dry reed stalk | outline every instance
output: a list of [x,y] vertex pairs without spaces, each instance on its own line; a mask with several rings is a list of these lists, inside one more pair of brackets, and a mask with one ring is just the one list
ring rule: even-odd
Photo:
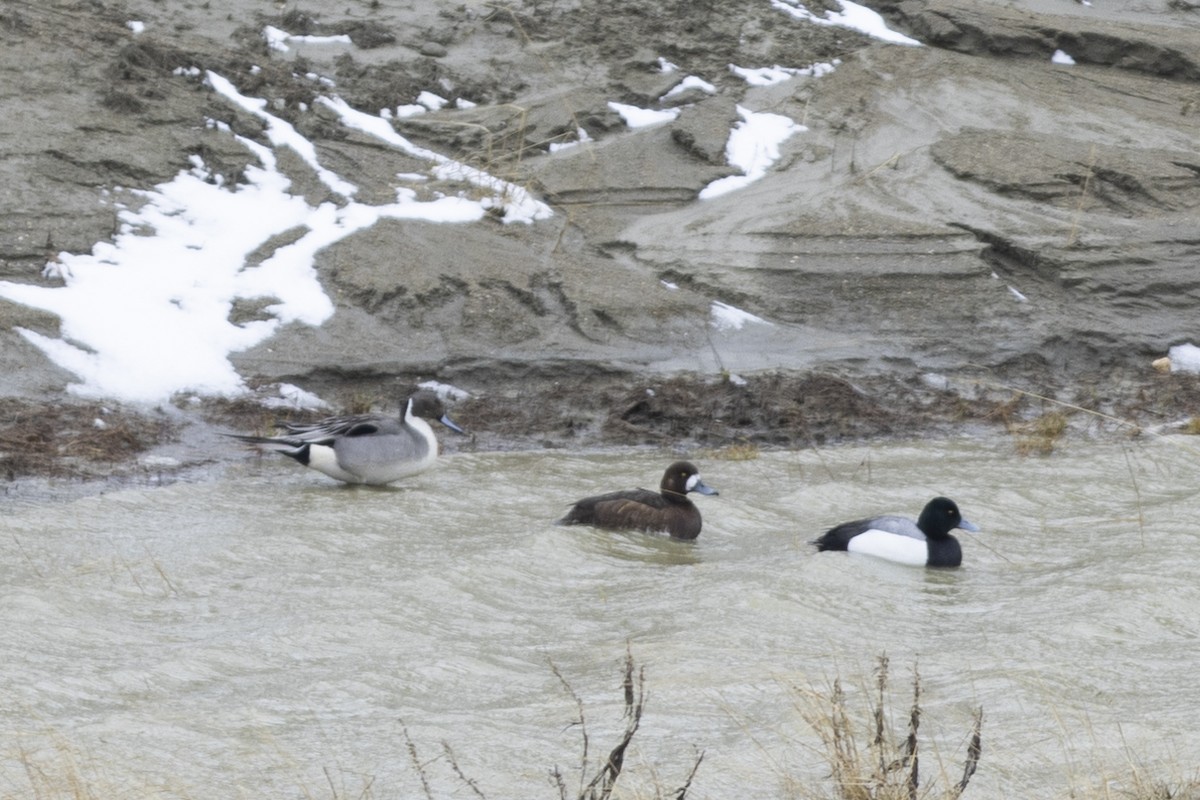
[[442,741],[443,752],[449,764],[456,775],[462,782],[471,789],[474,794],[482,800],[486,800],[485,796],[478,786],[476,781],[467,777],[460,767],[455,754],[448,742]]
[[921,679],[914,668],[912,703],[909,710],[907,728],[902,740],[895,736],[887,724],[888,662],[887,656],[880,656],[877,666],[874,697],[868,702],[869,726],[868,754],[864,757],[857,744],[860,734],[848,710],[846,695],[839,679],[835,679],[828,694],[801,690],[809,701],[801,713],[824,744],[834,795],[837,800],[912,800],[943,797],[957,800],[965,790],[977,768],[981,752],[982,707],[976,711],[961,780],[949,787],[921,786],[919,736],[921,715]]
[[975,774],[981,754],[981,729],[983,718],[983,710],[981,706],[975,712],[971,739],[967,751],[967,758],[964,764],[963,776],[955,788],[953,798],[960,797],[965,790],[971,778]]
[[[625,726],[624,732],[594,776],[588,779],[589,739],[582,701],[555,665],[551,664],[551,670],[577,705],[578,717],[572,724],[580,727],[583,744],[580,772],[580,788],[576,800],[609,800],[624,766],[626,752],[640,726],[646,700],[644,667],[636,667],[631,651],[627,645],[622,684]],[[683,785],[674,792],[674,800],[684,800],[704,757],[702,750]],[[556,765],[550,775],[559,791],[560,800],[568,800],[566,781],[560,769]]]
[[580,800],[608,800],[623,767],[625,753],[639,727],[644,707],[645,696],[644,683],[644,666],[637,670],[636,685],[634,677],[634,662],[631,652],[627,651],[623,683],[626,726],[620,741],[610,752],[604,764],[579,796]]
[[424,795],[429,800],[434,800],[424,765],[419,756],[415,743],[411,737],[406,726],[401,722],[401,731],[404,738],[407,752],[411,763],[421,783]]

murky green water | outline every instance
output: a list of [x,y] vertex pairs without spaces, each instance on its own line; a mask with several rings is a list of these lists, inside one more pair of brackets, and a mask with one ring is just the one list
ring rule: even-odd
[[[1130,760],[1167,778],[1188,776],[1200,757],[1196,671],[1200,658],[1200,535],[1194,439],[1068,445],[1049,459],[1021,459],[1007,442],[956,441],[767,454],[746,462],[692,456],[720,497],[698,498],[706,526],[695,545],[551,524],[577,496],[635,485],[654,485],[672,455],[659,453],[453,455],[436,470],[393,490],[347,489],[281,460],[238,462],[220,481],[123,490],[46,507],[7,506],[1,539],[0,786],[28,787],[30,762],[54,775],[78,769],[92,785],[130,797],[424,796],[404,738],[407,730],[437,797],[475,796],[454,774],[442,744],[488,798],[558,796],[547,775],[556,765],[574,781],[581,751],[576,704],[553,672],[556,667],[585,704],[594,763],[614,744],[621,725],[620,669],[627,642],[645,671],[650,700],[620,787],[628,798],[680,785],[700,750],[706,753],[689,798],[782,797],[827,775],[818,740],[804,720],[801,692],[842,677],[856,706],[880,653],[891,658],[897,726],[906,719],[913,664],[923,677],[924,776],[937,775],[937,754],[957,778],[974,707],[984,706],[983,757],[968,797],[1055,797],[1092,780],[1125,778]],[[939,492],[952,496],[983,533],[964,535],[964,569],[941,572],[897,566],[847,554],[817,554],[805,543],[824,527],[860,513],[910,512]]]

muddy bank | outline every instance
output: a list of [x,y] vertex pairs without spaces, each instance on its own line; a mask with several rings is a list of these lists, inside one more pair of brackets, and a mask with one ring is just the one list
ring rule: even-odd
[[[817,372],[711,377],[693,375],[645,376],[596,372],[584,380],[515,380],[455,404],[451,416],[468,430],[465,437],[439,431],[445,453],[536,448],[586,449],[647,446],[702,459],[754,459],[761,450],[832,447],[843,444],[922,438],[1003,437],[1016,457],[1046,456],[1068,449],[1079,438],[1126,438],[1132,440],[1165,432],[1200,433],[1200,377],[1165,373],[1146,381],[1140,374],[1108,374],[1095,381],[1075,381],[1069,390],[1030,391],[999,381],[997,376],[893,375],[851,377]],[[144,409],[77,401],[51,405],[17,398],[0,401],[0,476],[10,484],[5,494],[34,497],[96,491],[113,484],[198,479],[228,463],[253,456],[222,433],[268,432],[280,421],[312,421],[328,411],[265,409],[257,397]],[[342,382],[338,412],[396,411],[395,400],[376,393],[374,381],[361,387]],[[52,483],[12,484],[29,478],[50,479]]]
[[[386,220],[323,250],[315,264],[337,310],[319,329],[295,324],[232,359],[251,387],[287,381],[318,392],[339,409],[367,400],[384,408],[417,379],[451,382],[475,395],[456,412],[478,435],[449,447],[636,444],[693,447],[820,445],[875,437],[1011,430],[1054,409],[1035,394],[1151,426],[1200,414],[1191,378],[1156,374],[1148,365],[1170,346],[1194,338],[1200,165],[1195,152],[1200,54],[1194,5],[1163,0],[1131,12],[1038,0],[998,5],[912,0],[879,2],[891,26],[925,42],[923,48],[884,44],[849,29],[801,21],[781,3],[354,3],[336,11],[262,9],[226,0],[203,3],[14,3],[0,12],[0,166],[9,189],[0,223],[0,280],[55,285],[41,270],[59,252],[86,252],[116,232],[118,203],[185,170],[197,155],[216,173],[236,182],[254,157],[210,120],[254,141],[265,141],[263,123],[213,95],[200,71],[221,73],[313,142],[323,163],[360,187],[360,198],[390,198],[400,177],[429,167],[340,124],[315,99],[332,91],[360,110],[396,109],[429,90],[470,103],[392,121],[411,141],[529,188],[555,210],[553,218],[526,225],[490,220],[465,226]],[[47,403],[79,417],[62,428],[83,430],[95,411],[65,393],[74,378],[16,332],[22,328],[56,338],[61,331],[55,316],[0,299],[0,368],[10,430]],[[803,125],[764,179],[713,200],[695,200],[703,186],[732,172],[724,148],[742,107],[784,115]],[[217,426],[260,426],[254,411],[181,398],[166,410],[128,409],[132,427],[150,426],[161,448],[221,459]],[[836,64],[832,72],[757,87],[729,69]],[[609,104],[682,109],[670,124],[631,130]],[[289,177],[310,202],[342,202],[300,162],[284,161]],[[268,24],[294,35],[347,36],[349,44],[270,47],[262,35]],[[715,324],[713,303],[729,303],[763,320],[738,327]],[[412,187],[427,194],[466,191],[451,181],[421,181]],[[259,318],[270,299],[234,307],[235,322]],[[28,459],[40,446],[9,439],[5,459]],[[691,74],[713,87],[665,96]],[[81,470],[100,472],[137,459],[114,455]],[[1073,416],[1085,428],[1110,428],[1097,417]],[[1050,62],[1056,49],[1075,60],[1073,67]]]

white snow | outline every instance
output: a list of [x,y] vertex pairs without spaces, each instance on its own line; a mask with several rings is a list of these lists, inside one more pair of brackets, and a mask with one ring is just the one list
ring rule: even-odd
[[713,301],[711,305],[712,326],[720,330],[740,330],[748,323],[752,323],[770,325],[771,323],[755,315],[720,301]]
[[1168,351],[1171,371],[1196,373],[1200,371],[1200,347],[1190,343],[1172,346]]
[[[267,112],[265,100],[243,96],[223,77],[209,71],[206,81],[218,95],[262,120],[269,146],[234,136],[260,163],[245,170],[245,184],[230,186],[195,156],[192,168],[147,191],[133,192],[138,208],[118,206],[120,228],[112,242],[97,243],[89,254],[60,253],[47,268],[63,286],[0,282],[0,297],[54,313],[62,319],[60,337],[22,329],[20,334],[79,379],[70,389],[80,395],[149,403],[163,402],[180,391],[217,395],[241,394],[246,389],[228,356],[261,343],[287,322],[320,326],[333,312],[333,304],[317,279],[313,264],[317,252],[384,218],[420,219],[432,222],[459,223],[481,220],[489,208],[503,208],[505,220],[528,222],[550,216],[549,208],[521,188],[406,142],[384,120],[355,112],[337,98],[325,98],[348,126],[356,127],[411,155],[428,160],[432,174],[483,188],[484,198],[442,197],[420,203],[411,189],[396,188],[396,202],[377,206],[352,201],[357,187],[321,166],[314,146],[286,122]],[[277,167],[276,152],[286,147],[298,154],[330,189],[348,200],[341,206],[328,202],[313,206],[291,191],[291,180]],[[237,324],[229,320],[233,303],[240,299],[262,304],[260,317]],[[284,240],[253,266],[246,259],[279,236]],[[233,136],[225,125],[211,124],[212,135]]]
[[[335,94],[333,82],[313,72],[305,75],[322,93],[315,101],[344,124],[425,165],[424,171],[396,173],[395,202],[376,204],[357,201],[358,187],[322,163],[317,147],[288,122],[273,114],[267,99],[242,95],[227,77],[182,64],[173,71],[180,81],[203,81],[217,97],[261,121],[263,134],[259,141],[235,135],[226,124],[206,119],[207,136],[224,137],[246,148],[255,161],[236,185],[196,156],[175,178],[143,191],[114,190],[108,198],[120,223],[115,235],[84,253],[59,253],[48,259],[40,284],[0,281],[0,297],[56,314],[62,322],[55,335],[21,329],[19,333],[77,378],[70,389],[79,395],[158,404],[180,394],[234,395],[248,392],[229,356],[265,342],[284,324],[321,325],[333,314],[333,304],[316,275],[313,259],[323,249],[384,219],[416,219],[438,224],[471,224],[496,211],[503,222],[531,224],[554,216],[549,206],[523,187],[413,143],[394,129],[392,118],[447,108],[451,102],[434,91],[421,92],[412,105],[372,114],[356,110]],[[708,198],[735,191],[764,176],[779,157],[781,143],[805,128],[785,116],[738,107],[739,120],[729,135],[725,155],[742,173],[710,184],[699,196]],[[856,4],[841,0],[842,13],[816,16],[795,0],[767,0],[803,23],[848,25],[889,41],[913,42],[888,31],[881,18]],[[314,205],[295,189],[276,157],[284,150],[295,154],[305,167],[329,190],[330,200]],[[768,85],[799,76],[821,76],[837,63],[798,67],[729,67],[752,86]],[[644,109],[615,102],[608,104],[632,127],[672,123],[681,109]],[[296,37],[268,25],[261,33],[271,49],[286,52],[290,43],[350,45],[348,37]],[[712,325],[734,331],[749,323],[771,323],[721,302],[712,302]],[[273,402],[323,408],[322,401],[298,387],[283,385]],[[667,96],[693,88],[710,94],[720,91],[703,76],[688,75]],[[462,187],[459,194],[418,195],[410,186],[430,182]],[[678,66],[660,57],[657,66],[664,74],[679,71]],[[453,107],[470,108],[474,104],[459,98]],[[138,34],[145,26],[130,21],[128,28]],[[579,142],[589,141],[585,130],[577,130]],[[675,284],[663,281],[665,290],[678,290]],[[235,305],[253,313],[234,314]]]
[[[264,111],[267,103],[264,99],[247,97],[239,93],[227,79],[211,71],[207,71],[207,82],[216,92],[244,110],[262,119],[267,125],[266,134],[270,142],[276,147],[286,146],[302,159],[331,190],[349,198],[358,191],[356,187],[320,165],[313,144],[297,132],[291,124]],[[266,154],[260,154],[261,159]],[[268,157],[273,161],[273,155]]]
[[261,404],[268,408],[282,408],[296,410],[325,410],[329,408],[328,404],[316,395],[292,384],[284,383],[278,386],[278,397],[266,397]]
[[427,389],[435,392],[442,400],[447,401],[458,402],[466,399],[471,396],[469,392],[453,385],[431,380],[418,383],[418,388]]
[[417,98],[417,103],[430,110],[437,111],[449,104],[449,100],[429,91],[421,91]]
[[730,71],[742,78],[751,86],[770,86],[798,76],[821,77],[830,73],[840,64],[840,59],[832,62],[818,62],[804,68],[792,68],[775,65],[771,67],[753,68],[743,68],[736,65],[730,65]]
[[711,95],[717,93],[716,87],[711,83],[697,76],[689,75],[677,84],[659,99],[667,99],[678,95],[692,89],[697,89]]
[[556,152],[574,147],[580,144],[592,141],[586,130],[582,128],[577,128],[575,133],[577,138],[573,141],[557,142],[551,142],[548,147],[549,152]]
[[897,44],[920,46],[920,42],[890,29],[878,13],[866,7],[847,0],[838,0],[843,11],[839,12],[826,11],[824,16],[819,16],[808,10],[804,5],[796,0],[770,0],[772,6],[789,14],[798,19],[822,25],[831,25],[850,28],[886,42]]
[[431,172],[438,179],[450,181],[463,181],[484,189],[491,195],[477,202],[485,209],[503,208],[503,221],[529,223],[554,216],[549,206],[537,200],[523,187],[494,177],[480,169],[461,163],[430,150],[415,145],[395,131],[387,120],[355,110],[339,97],[322,97],[317,100],[340,115],[343,124],[368,134],[404,152],[432,163]]
[[780,145],[793,135],[807,129],[788,118],[777,114],[752,112],[739,105],[737,110],[742,119],[732,131],[726,146],[726,155],[729,163],[741,169],[743,174],[721,178],[707,185],[699,194],[700,199],[710,199],[743,187],[761,178],[778,158]]
[[293,35],[276,27],[268,25],[264,27],[262,34],[269,48],[279,52],[289,52],[288,42],[319,45],[327,45],[331,44],[348,45],[352,43],[349,35],[322,36],[300,35]]
[[645,109],[630,105],[611,101],[607,104],[611,109],[618,113],[630,128],[639,128],[662,124],[676,119],[681,110],[676,108],[659,110],[651,109]]
[[1055,64],[1066,65],[1075,65],[1076,63],[1073,57],[1060,49],[1054,52],[1051,58],[1051,62]]

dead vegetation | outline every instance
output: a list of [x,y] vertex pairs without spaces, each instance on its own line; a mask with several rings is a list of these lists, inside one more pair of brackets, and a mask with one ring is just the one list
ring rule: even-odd
[[736,383],[700,375],[648,376],[608,375],[580,376],[574,380],[540,381],[543,390],[474,396],[454,409],[455,418],[473,430],[510,437],[543,439],[550,443],[581,445],[691,445],[728,452],[730,458],[752,458],[762,446],[804,447],[896,437],[911,437],[993,421],[994,401],[966,399],[952,391],[931,388],[914,379],[883,377],[852,381],[829,374],[772,372],[752,375]]
[[922,752],[918,735],[922,713],[920,676],[914,668],[912,701],[903,733],[891,730],[888,710],[889,664],[887,656],[880,656],[876,667],[875,696],[864,711],[869,723],[863,724],[851,711],[839,677],[827,693],[799,689],[803,702],[802,714],[823,743],[826,761],[830,768],[831,794],[835,800],[915,800],[919,797],[957,800],[965,791],[978,766],[982,751],[982,706],[975,711],[972,727],[966,738],[966,749],[960,777],[954,781],[939,760],[934,780],[922,785]]
[[[963,797],[981,762],[983,709],[977,708],[958,748],[962,751],[960,766],[946,764],[937,748],[921,736],[921,679],[914,667],[911,702],[898,727],[892,724],[888,657],[879,656],[872,686],[865,687],[863,703],[857,707],[850,701],[839,676],[829,688],[794,687],[797,709],[818,738],[829,780],[818,783],[787,774],[789,789],[785,796],[837,800],[958,800]],[[647,797],[640,789],[614,791],[625,767],[627,754],[640,727],[646,704],[645,672],[627,649],[622,672],[623,728],[614,745],[598,761],[592,757],[593,745],[583,701],[563,674],[552,664],[551,669],[578,710],[570,726],[578,731],[582,744],[579,765],[571,776],[555,765],[548,774],[560,800],[610,800],[615,796]],[[23,769],[26,784],[16,783],[0,793],[0,798],[21,797],[83,799],[119,795],[132,798],[192,796],[166,785],[145,787],[144,793],[112,786],[111,765],[82,751],[61,736],[54,736],[45,747],[21,748],[14,756]],[[1085,800],[1200,800],[1200,779],[1174,771],[1168,777],[1137,763],[1132,757],[1125,769],[1106,774],[1092,785],[1072,787],[1065,796]],[[473,797],[486,800],[489,790],[487,781],[469,777],[452,745],[443,740],[432,755],[422,751],[406,725],[401,721],[401,748],[421,788],[414,794],[427,800],[443,797]],[[353,771],[351,784],[339,778],[339,770],[326,767],[326,787],[305,787],[304,797],[369,798],[397,795],[391,787],[380,787],[373,776]],[[705,756],[701,751],[679,787],[670,789],[656,781],[652,796],[659,799],[686,800]],[[545,790],[533,790],[527,796],[541,797]]]
[[[556,765],[550,770],[549,777],[561,800],[609,800],[625,765],[626,754],[640,726],[646,702],[644,667],[637,667],[631,652],[627,649],[621,686],[624,704],[624,729],[616,743],[598,763],[592,759],[592,743],[583,701],[557,666],[551,664],[551,670],[576,706],[577,714],[570,724],[579,731],[582,745],[577,782]],[[435,800],[438,777],[428,769],[435,761],[443,761],[454,776],[454,782],[479,798],[487,798],[478,781],[467,776],[449,743],[441,742],[441,757],[424,758],[406,727],[401,728],[409,761],[420,782],[422,793],[426,800]],[[701,752],[681,786],[668,793],[659,788],[655,796],[685,800],[704,756]],[[335,788],[334,797],[345,796]]]
[[1012,431],[1016,437],[1016,449],[1020,455],[1051,455],[1066,432],[1068,423],[1067,414],[1062,411],[1054,410],[1042,414],[1027,422],[1013,427]]
[[171,439],[175,433],[175,425],[165,418],[110,409],[98,403],[37,403],[8,398],[0,400],[0,475],[10,481],[27,476],[93,478],[103,469],[127,463],[153,446]]
[[[627,648],[622,685],[625,709],[623,717],[626,722],[623,735],[600,764],[593,766],[590,760],[590,740],[583,702],[557,667],[551,665],[555,675],[576,704],[578,715],[572,724],[578,728],[582,742],[581,764],[579,770],[579,786],[577,790],[568,787],[566,777],[556,765],[550,774],[559,794],[560,800],[574,797],[578,800],[608,800],[624,766],[625,755],[640,725],[645,705],[645,681],[644,666],[636,669],[632,654]],[[684,800],[705,755],[701,751],[682,785],[670,794],[676,800]]]
[[[553,375],[527,366],[499,365],[486,376],[458,375],[449,379],[475,392],[453,407],[450,415],[472,435],[455,443],[456,449],[513,450],[528,447],[594,447],[644,445],[702,450],[710,458],[750,461],[766,448],[799,448],[1004,431],[1021,455],[1050,455],[1072,435],[1110,432],[1137,436],[1143,429],[1174,424],[1185,432],[1200,431],[1200,423],[1185,424],[1188,419],[1200,419],[1200,375],[1150,375],[1109,385],[1080,384],[1070,399],[969,379],[932,387],[918,376],[886,375],[847,377],[826,373],[765,372],[738,378],[689,373],[666,376],[632,374],[583,365]],[[167,418],[80,402],[46,404],[9,398],[0,402],[0,476],[88,476],[99,466],[124,463],[175,434]],[[426,377],[413,375],[371,379],[341,375],[316,377],[310,386],[334,406],[323,411],[265,407],[254,397],[207,399],[197,407],[181,405],[183,414],[194,412],[223,432],[270,433],[279,422],[310,422],[330,414],[395,413],[404,391]]]

